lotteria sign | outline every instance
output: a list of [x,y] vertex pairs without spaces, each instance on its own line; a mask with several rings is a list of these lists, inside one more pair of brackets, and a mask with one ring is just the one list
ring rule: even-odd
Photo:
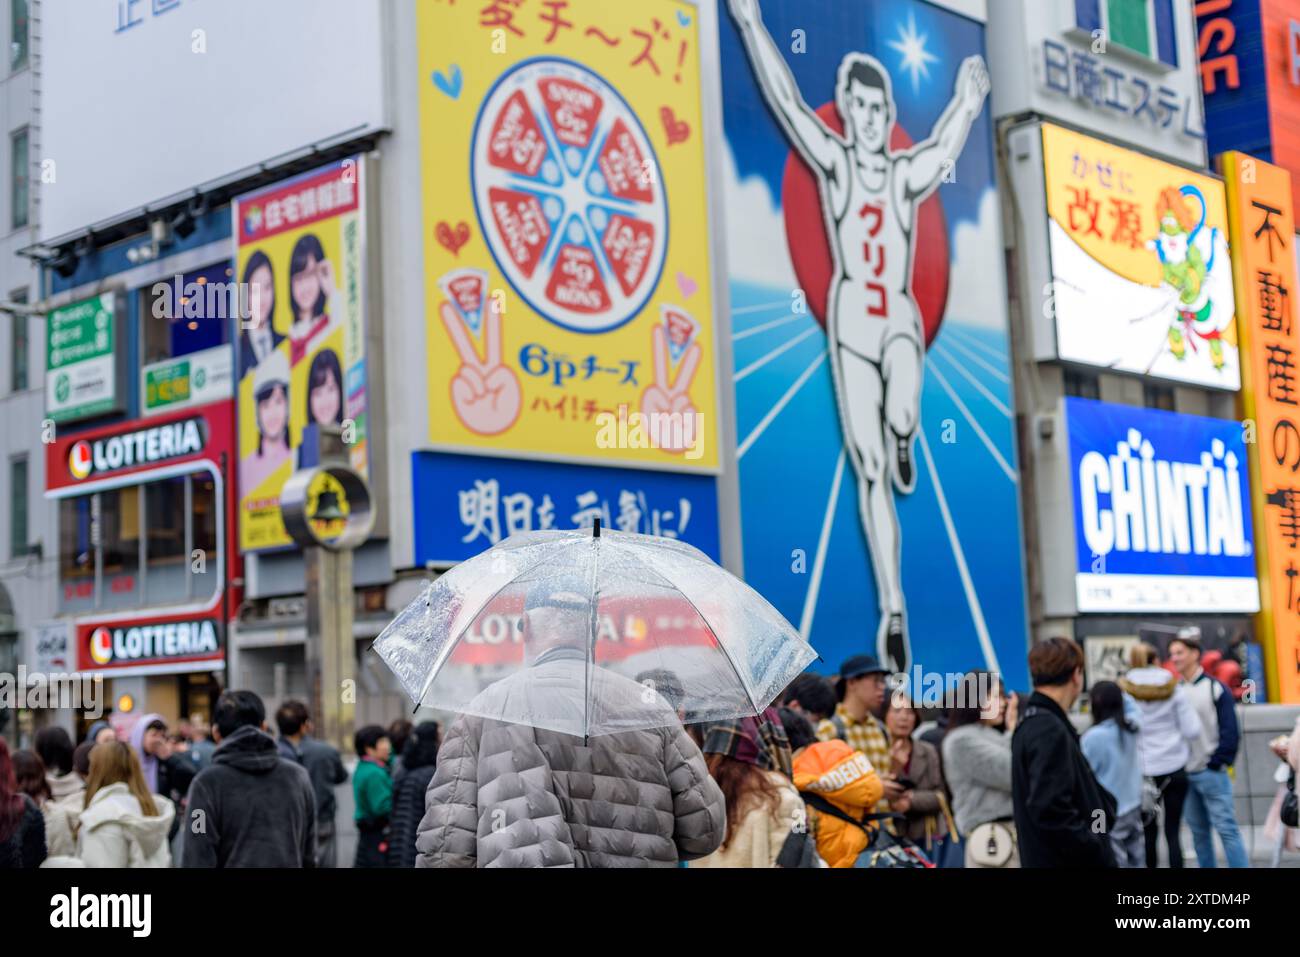
[[1250,499],[1246,448],[1242,423],[1073,398],[1065,399],[1070,448],[1077,555],[1076,589],[1079,612],[1257,612],[1259,608],[1252,527],[1247,515]]
[[218,618],[193,616],[146,621],[78,625],[78,664],[81,671],[111,670],[117,673],[151,671],[205,670],[219,667],[224,657],[221,622]]
[[174,459],[192,456],[202,451],[204,447],[203,423],[201,419],[193,418],[94,440],[79,440],[72,445],[68,458],[68,471],[74,479],[82,480],[96,474],[118,471],[138,466],[159,464]]
[[46,448],[47,493],[75,494],[74,490],[101,481],[197,460],[219,461],[222,453],[230,453],[232,446],[233,412],[229,400],[60,438]]

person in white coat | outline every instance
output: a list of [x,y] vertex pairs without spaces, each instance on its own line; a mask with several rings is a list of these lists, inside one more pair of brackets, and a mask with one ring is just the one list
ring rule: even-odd
[[1176,676],[1159,666],[1157,649],[1148,643],[1138,643],[1130,652],[1130,669],[1118,684],[1135,699],[1142,714],[1141,728],[1138,737],[1138,749],[1148,790],[1154,789],[1154,802],[1144,798],[1142,810],[1147,868],[1156,868],[1159,828],[1156,805],[1163,808],[1169,868],[1183,868],[1183,858],[1179,840],[1183,806],[1190,786],[1186,770],[1192,755],[1192,745],[1201,739],[1203,728],[1186,688],[1178,683]]
[[86,786],[86,805],[80,816],[77,832],[77,855],[86,867],[141,868],[164,868],[173,865],[167,836],[176,811],[167,797],[149,793],[138,758],[130,746],[114,741],[96,745],[91,752],[89,777]]

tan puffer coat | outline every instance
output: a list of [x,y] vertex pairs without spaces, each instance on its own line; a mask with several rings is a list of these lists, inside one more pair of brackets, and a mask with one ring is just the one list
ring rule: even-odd
[[[463,713],[450,727],[438,752],[437,769],[426,793],[426,812],[416,832],[417,867],[668,867],[712,853],[725,837],[725,801],[708,772],[701,752],[679,724],[583,738],[528,726]],[[557,714],[582,699],[569,685],[572,671],[541,666],[519,674],[509,689],[488,689],[498,701],[506,691],[516,709],[522,695],[530,699],[527,708],[537,715]],[[598,668],[593,673],[593,697],[607,704],[626,695],[643,695],[643,686]],[[481,701],[467,709],[490,712]]]

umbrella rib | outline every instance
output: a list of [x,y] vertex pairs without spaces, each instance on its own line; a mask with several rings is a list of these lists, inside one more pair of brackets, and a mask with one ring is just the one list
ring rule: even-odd
[[659,567],[653,570],[671,584],[688,603],[712,635],[732,668],[757,717],[759,709],[753,695],[730,654],[726,646],[709,621],[703,614],[686,592],[674,581],[672,576]]
[[467,622],[450,639],[434,664],[415,703],[418,710],[441,668],[464,633],[490,603],[508,587],[543,563],[550,556],[542,556],[513,576],[481,603],[476,611],[469,617]]

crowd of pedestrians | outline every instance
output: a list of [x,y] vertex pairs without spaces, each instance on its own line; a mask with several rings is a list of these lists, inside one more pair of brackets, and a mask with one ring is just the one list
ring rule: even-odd
[[[1083,692],[1083,653],[1066,637],[1037,642],[1028,655],[1032,692],[1010,694],[994,673],[973,671],[927,721],[873,656],[845,660],[834,680],[805,672],[763,713],[735,720],[694,723],[675,676],[661,670],[629,679],[602,670],[595,693],[609,702],[657,689],[663,726],[583,737],[463,714],[443,733],[436,722],[365,726],[354,734],[355,867],[590,866],[789,867],[1155,867],[1162,858],[1172,868],[1184,865],[1179,832],[1187,820],[1200,867],[1215,867],[1215,834],[1231,867],[1249,864],[1233,810],[1231,770],[1241,740],[1230,691],[1202,670],[1200,633],[1187,628],[1169,643],[1166,663],[1152,645],[1136,645],[1123,678],[1089,688],[1088,727],[1080,736],[1071,717]],[[210,728],[196,721],[171,731],[162,715],[144,714],[122,741],[107,722],[95,723],[79,745],[60,727],[39,730],[33,750],[12,752],[0,738],[0,867],[335,867],[339,861],[336,789],[350,778],[338,751],[313,736],[310,714],[302,702],[285,701],[274,714],[274,737],[262,701],[250,691],[226,691],[215,705]],[[1300,761],[1300,724],[1272,748],[1293,770]],[[542,714],[555,685],[536,682],[518,688]]]

